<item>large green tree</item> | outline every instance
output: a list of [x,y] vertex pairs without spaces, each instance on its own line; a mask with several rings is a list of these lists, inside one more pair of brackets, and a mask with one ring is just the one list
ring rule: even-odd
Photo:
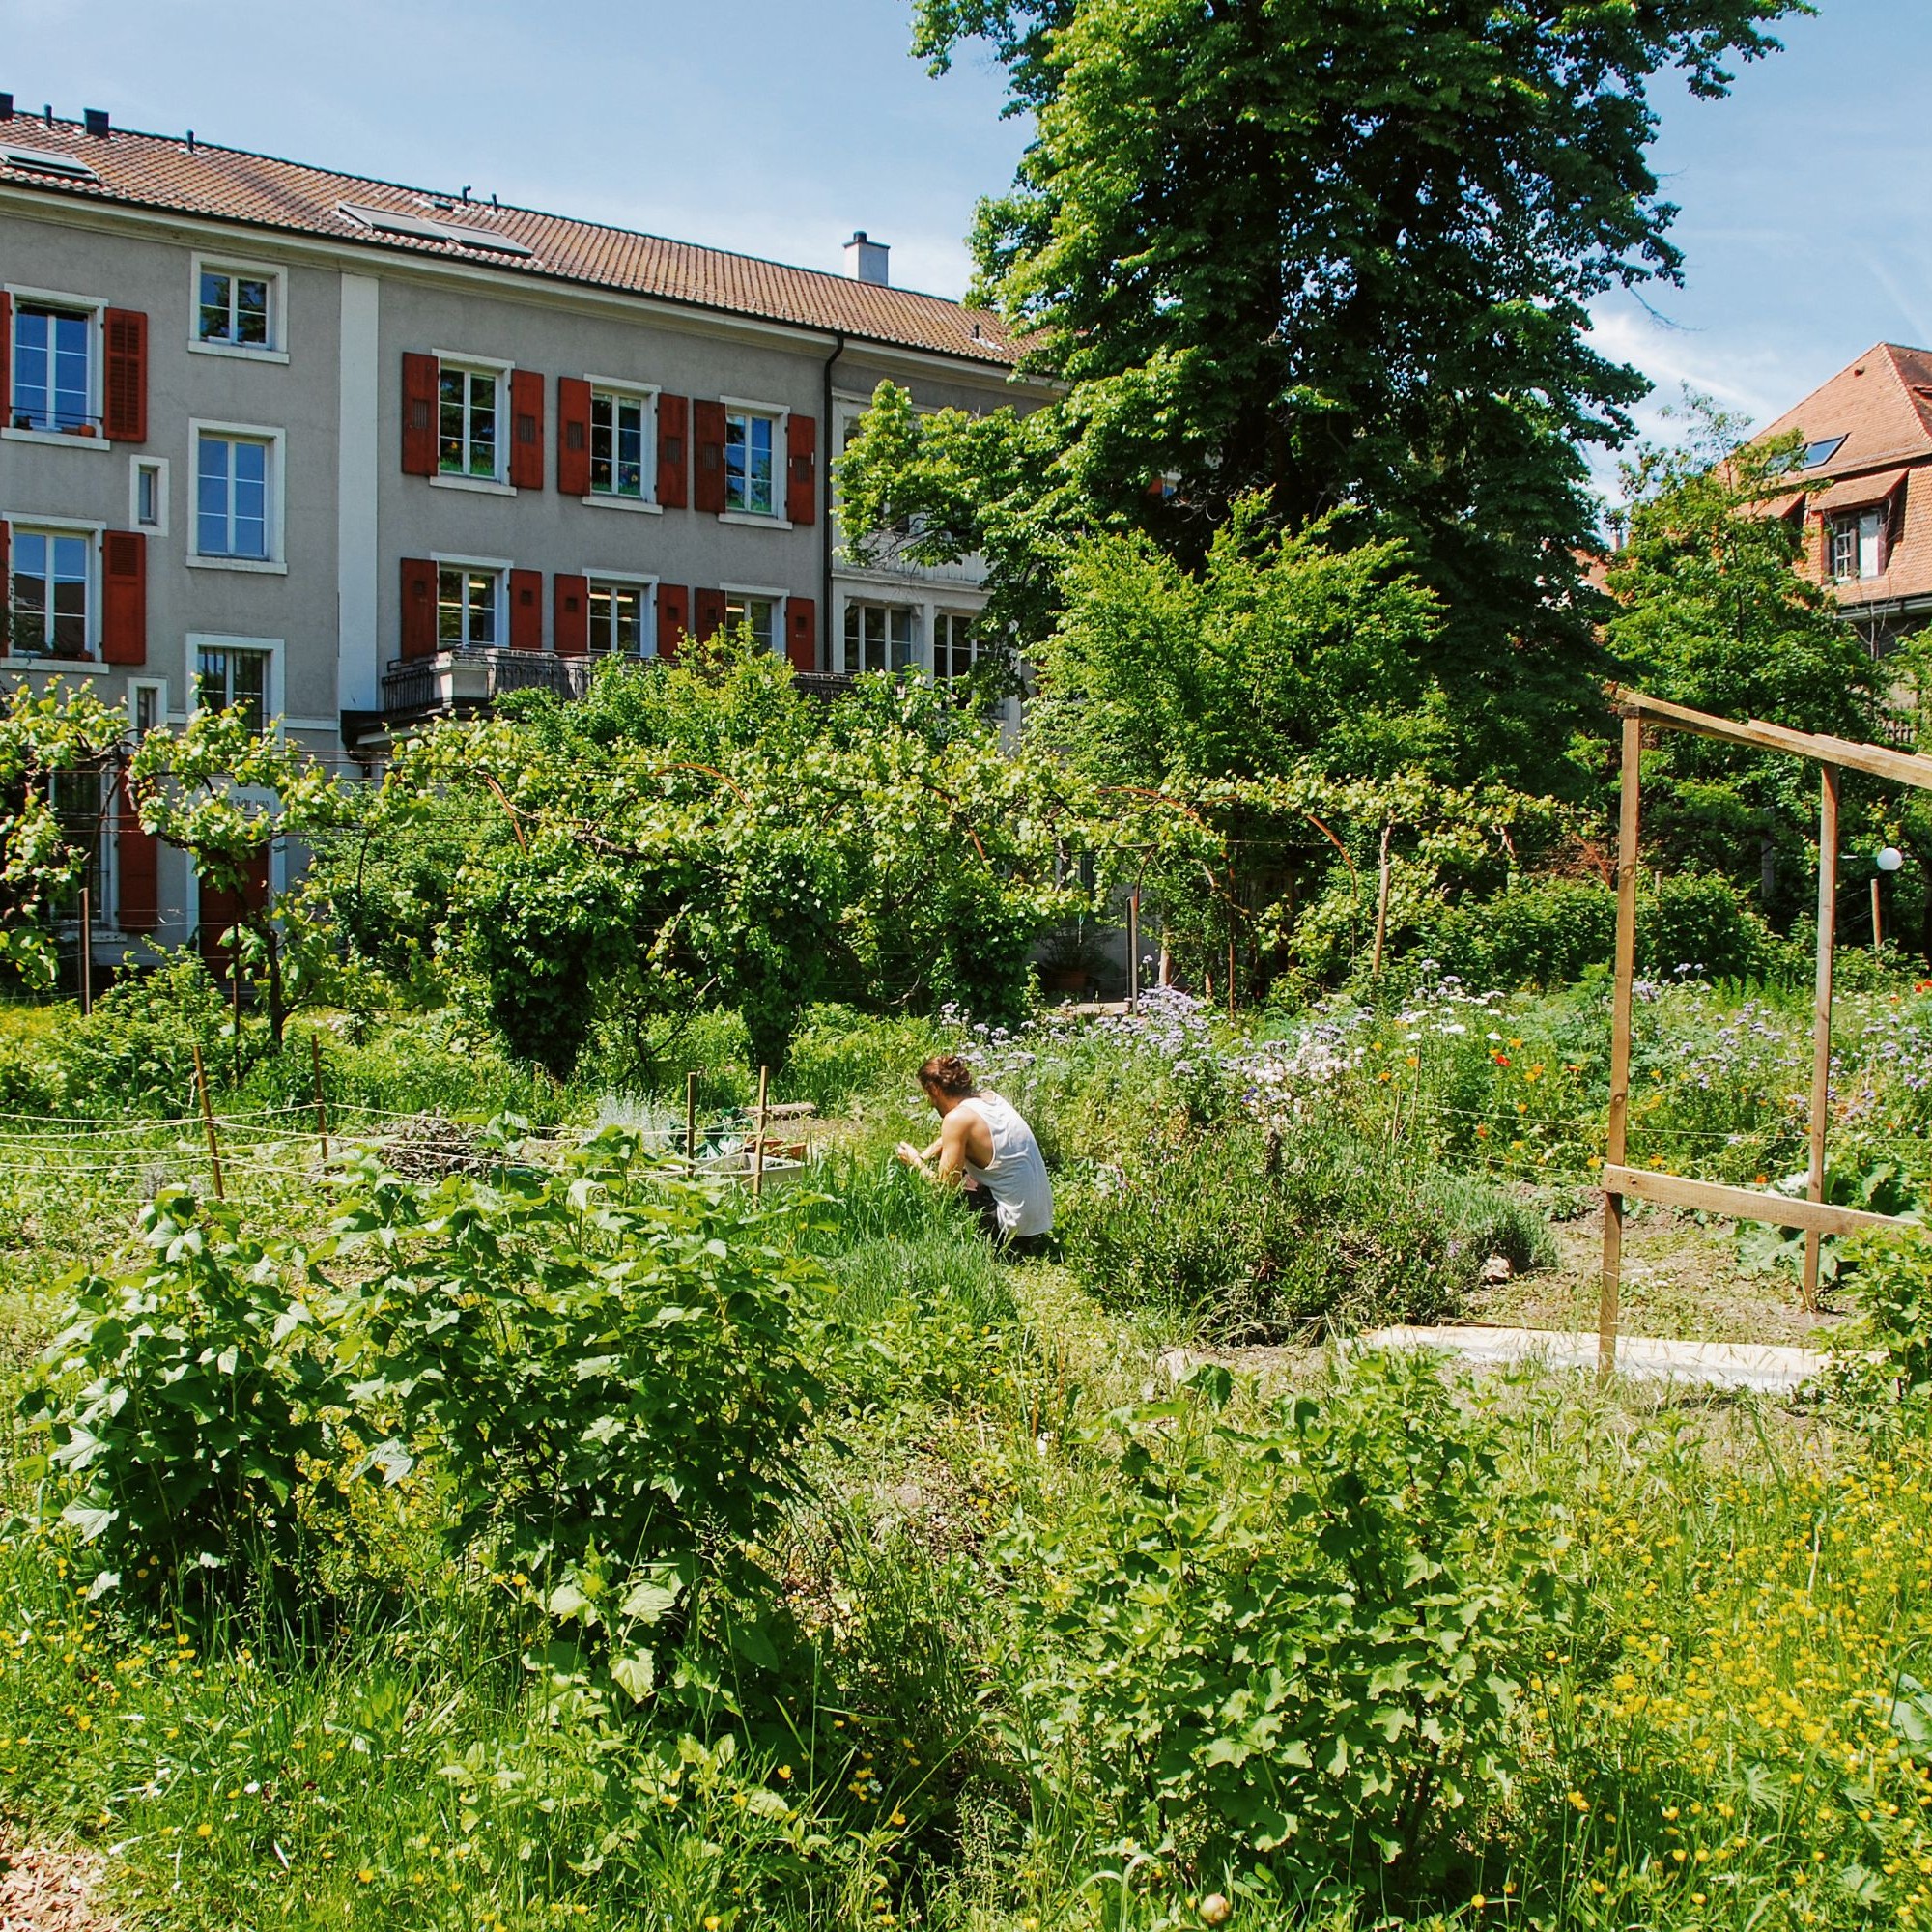
[[1050,621],[1054,543],[1078,530],[1139,524],[1179,557],[1199,559],[1235,501],[1259,489],[1290,529],[1353,505],[1376,536],[1403,539],[1444,610],[1437,650],[1473,766],[1544,772],[1562,742],[1551,716],[1581,697],[1593,662],[1590,612],[1575,557],[1594,526],[1583,449],[1621,442],[1644,380],[1592,347],[1586,304],[1609,288],[1676,278],[1680,260],[1647,153],[1657,124],[1649,88],[1668,69],[1705,99],[1727,92],[1731,63],[1775,49],[1766,28],[1804,0],[915,0],[917,48],[941,70],[965,40],[988,40],[1036,132],[1009,192],[982,203],[973,238],[980,295],[1026,333],[1029,368],[1066,386],[1034,417],[881,419],[879,446],[861,445],[845,475],[849,525],[935,554],[983,548],[996,575],[996,610],[1030,640]]

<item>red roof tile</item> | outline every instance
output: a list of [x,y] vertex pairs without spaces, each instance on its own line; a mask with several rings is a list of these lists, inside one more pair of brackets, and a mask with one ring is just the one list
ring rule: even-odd
[[[63,199],[132,206],[421,255],[486,264],[502,272],[589,285],[1009,368],[1020,352],[997,315],[944,298],[506,205],[497,207],[198,142],[117,129],[106,137],[88,136],[77,123],[16,118],[0,122],[0,149],[19,147],[71,156],[95,172],[92,180],[0,161],[0,184]],[[477,230],[478,244],[380,232],[342,212],[344,203]],[[494,233],[524,244],[529,254],[492,253],[487,238]]]
[[1910,472],[1905,467],[1842,479],[1811,498],[1809,506],[1814,513],[1824,514],[1883,503],[1893,495]]

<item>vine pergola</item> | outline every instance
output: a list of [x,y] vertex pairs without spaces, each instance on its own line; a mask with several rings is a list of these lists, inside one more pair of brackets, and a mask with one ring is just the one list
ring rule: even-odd
[[[1816,1310],[1822,1236],[1914,1225],[1902,1218],[1834,1206],[1825,1202],[1825,1158],[1829,1110],[1841,773],[1848,768],[1914,788],[1932,791],[1932,756],[1792,729],[1756,720],[1740,723],[1618,688],[1611,695],[1623,720],[1617,923],[1609,1107],[1604,1185],[1605,1226],[1599,1333],[1599,1367],[1607,1372],[1615,1367],[1621,1278],[1625,1202],[1633,1199],[1804,1231],[1803,1295],[1806,1311]],[[1821,776],[1817,943],[1806,1197],[1802,1201],[1775,1193],[1686,1179],[1627,1164],[1642,740],[1645,725],[1701,736],[1743,748],[1785,753],[1819,764]]]

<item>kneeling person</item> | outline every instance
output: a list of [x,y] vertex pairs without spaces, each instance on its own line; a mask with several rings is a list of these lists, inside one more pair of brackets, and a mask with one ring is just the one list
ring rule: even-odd
[[984,1231],[1000,1242],[1034,1247],[1053,1227],[1053,1192],[1038,1144],[1028,1122],[1003,1097],[977,1089],[969,1065],[956,1055],[928,1058],[918,1073],[923,1090],[942,1120],[938,1140],[923,1151],[901,1142],[896,1157],[948,1187],[963,1185]]

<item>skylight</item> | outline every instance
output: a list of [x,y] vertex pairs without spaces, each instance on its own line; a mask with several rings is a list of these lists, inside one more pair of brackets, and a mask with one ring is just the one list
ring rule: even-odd
[[95,181],[99,179],[97,172],[86,163],[66,154],[9,144],[0,144],[0,160],[12,167],[46,173],[73,179]]
[[1807,444],[1801,454],[1797,466],[1801,469],[1810,469],[1818,467],[1829,461],[1839,449],[1847,439],[1843,434],[1834,438],[1813,441]]
[[447,242],[477,251],[517,256],[531,256],[534,252],[527,244],[495,231],[406,212],[363,206],[344,202],[337,205],[339,213],[377,232]]

